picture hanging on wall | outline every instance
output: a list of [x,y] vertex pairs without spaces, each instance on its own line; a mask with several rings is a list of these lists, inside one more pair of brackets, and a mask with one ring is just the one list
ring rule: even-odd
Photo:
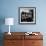
[[36,24],[36,8],[34,7],[19,7],[19,23],[24,24]]

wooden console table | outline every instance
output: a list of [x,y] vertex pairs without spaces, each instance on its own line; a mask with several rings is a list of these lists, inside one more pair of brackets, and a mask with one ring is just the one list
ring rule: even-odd
[[[26,32],[11,32],[11,35],[8,35],[6,31],[4,34],[4,46],[43,46],[43,35],[39,32],[35,32],[36,33],[39,35],[25,35]],[[34,32],[33,32],[33,33],[34,33]]]

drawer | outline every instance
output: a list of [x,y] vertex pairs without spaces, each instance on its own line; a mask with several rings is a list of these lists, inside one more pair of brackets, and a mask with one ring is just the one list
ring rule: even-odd
[[43,40],[33,40],[32,42],[32,46],[43,46]]
[[31,36],[29,35],[25,35],[25,41],[27,38],[27,40],[31,39],[29,40],[33,39],[37,40],[40,39],[38,40],[43,40],[43,36],[39,35],[38,36],[36,35]]
[[15,46],[16,45],[16,41],[12,40],[5,40],[4,42],[4,46]]
[[16,40],[20,40],[24,39],[24,36],[22,35],[18,35],[12,36],[8,35],[3,37],[5,38],[3,39],[7,39],[14,40],[15,39]]
[[4,42],[4,46],[23,46],[23,40],[5,40]]
[[43,40],[25,40],[24,42],[24,46],[43,46]]

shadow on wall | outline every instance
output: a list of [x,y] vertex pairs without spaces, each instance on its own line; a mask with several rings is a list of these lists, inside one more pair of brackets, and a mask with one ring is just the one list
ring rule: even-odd
[[4,33],[2,31],[2,26],[5,22],[5,17],[4,16],[0,16],[0,46],[3,46],[3,35]]

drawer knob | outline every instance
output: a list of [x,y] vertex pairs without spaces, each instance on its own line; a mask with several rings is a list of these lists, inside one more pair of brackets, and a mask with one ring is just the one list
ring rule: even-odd
[[33,45],[35,42],[32,42]]

